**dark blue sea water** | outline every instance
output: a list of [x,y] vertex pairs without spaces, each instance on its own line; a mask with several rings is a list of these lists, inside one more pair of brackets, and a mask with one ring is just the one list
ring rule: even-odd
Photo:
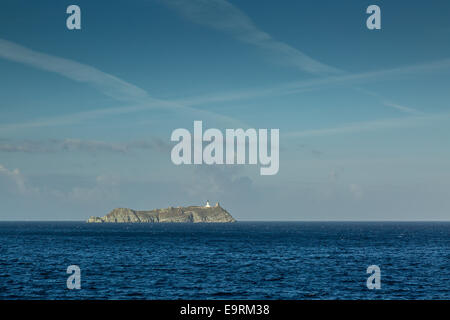
[[[88,224],[80,222],[1,222],[0,227],[0,299],[450,299],[450,223],[396,223],[246,222],[231,224]],[[381,268],[381,290],[368,290],[366,286],[366,267],[376,264]],[[78,265],[81,269],[81,290],[68,290],[66,286],[68,265]]]

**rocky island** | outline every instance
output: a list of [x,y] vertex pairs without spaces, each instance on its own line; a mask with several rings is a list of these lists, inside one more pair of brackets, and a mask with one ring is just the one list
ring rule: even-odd
[[236,220],[224,209],[218,203],[214,206],[210,206],[208,201],[205,206],[171,207],[164,209],[156,209],[148,211],[138,211],[126,208],[116,208],[106,215],[102,217],[91,217],[86,221],[89,223],[155,223],[174,222],[197,223],[220,223],[235,222]]

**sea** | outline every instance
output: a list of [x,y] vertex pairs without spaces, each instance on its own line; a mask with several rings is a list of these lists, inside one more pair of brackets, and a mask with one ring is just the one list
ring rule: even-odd
[[[89,224],[82,222],[0,222],[0,299],[259,299],[444,299],[450,299],[450,222],[249,222],[202,224],[174,223],[162,224]],[[374,273],[366,271],[370,265],[379,267],[379,289],[367,287],[367,280]],[[74,275],[68,266],[78,266],[80,289],[69,289],[67,279]]]

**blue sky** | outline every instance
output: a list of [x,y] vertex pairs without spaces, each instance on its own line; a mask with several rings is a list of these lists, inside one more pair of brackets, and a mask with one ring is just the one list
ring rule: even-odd
[[[203,203],[206,199],[218,201],[239,220],[450,220],[449,80],[450,72],[450,3],[446,1],[262,1],[177,1],[173,0],[38,2],[5,0],[0,6],[0,220],[80,220],[92,215],[104,215],[116,206],[143,209]],[[274,176],[260,176],[258,166],[174,166],[170,159],[170,133],[177,128],[192,130],[194,120],[202,120],[206,128],[280,128],[280,172]],[[82,30],[71,31],[66,28],[66,7],[72,4],[81,6]],[[373,3],[381,7],[382,30],[371,31],[366,28],[366,8]]]

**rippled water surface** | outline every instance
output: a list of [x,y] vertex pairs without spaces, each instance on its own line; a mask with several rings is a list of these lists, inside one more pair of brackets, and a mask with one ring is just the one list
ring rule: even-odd
[[[396,223],[242,222],[231,224],[88,224],[81,222],[1,222],[0,227],[0,299],[450,299],[450,223]],[[368,290],[366,286],[366,268],[374,264],[381,268],[381,290]],[[66,286],[68,265],[78,265],[81,269],[81,290],[68,290]]]

